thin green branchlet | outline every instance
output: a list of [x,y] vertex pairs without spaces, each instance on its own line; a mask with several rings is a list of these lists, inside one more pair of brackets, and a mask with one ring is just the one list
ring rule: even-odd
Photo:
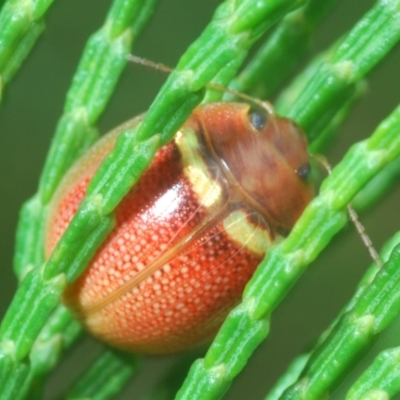
[[356,381],[350,389],[346,396],[346,400],[356,400],[360,399],[365,400],[373,398],[384,399],[389,399],[400,392],[400,346],[382,351],[360,377]]
[[[238,92],[250,93],[254,96],[265,99],[271,98],[282,83],[307,53],[312,46],[311,42],[315,29],[323,18],[337,2],[336,0],[328,0],[322,2],[318,0],[310,0],[306,5],[295,11],[289,14],[283,19],[270,37],[268,38],[254,57],[234,80],[230,83],[229,88],[233,89]],[[228,94],[224,98],[229,99],[234,97]]]
[[155,385],[154,385],[146,396],[146,400],[157,400],[161,399],[166,400],[170,400],[174,399],[176,393],[183,381],[191,364],[199,357],[204,354],[204,348],[192,350],[177,357],[174,363]]
[[[396,394],[400,393],[399,366],[399,348],[397,347],[392,349],[388,349],[381,352],[365,370],[363,374],[353,383],[346,396],[346,399],[350,400],[371,398],[374,392],[382,394],[382,398],[390,398]],[[386,260],[394,247],[400,243],[400,233],[396,233],[385,245],[382,254],[382,259]],[[377,272],[370,270],[364,277],[360,285],[360,294],[364,292],[362,284],[366,286],[372,282]],[[395,316],[393,312],[392,318]],[[359,294],[358,298],[362,297]],[[358,300],[356,298],[354,302]]]
[[333,330],[325,340],[313,353],[302,374],[300,380],[284,392],[282,399],[298,399],[302,398],[301,392],[309,399],[319,399],[335,382],[346,369],[349,364],[364,350],[373,343],[374,339],[397,315],[400,310],[399,287],[400,282],[398,266],[400,258],[400,245],[398,244],[393,250],[388,260],[372,282],[365,290],[362,297],[358,298],[353,307],[342,316]]
[[156,2],[155,0],[144,2],[137,0],[121,1],[114,1],[103,26],[89,38],[81,60],[67,95],[64,111],[57,126],[55,136],[46,161],[39,185],[39,193],[43,204],[48,204],[62,176],[80,154],[98,138],[97,130],[94,125],[104,110],[114,90],[118,80],[127,62],[126,58],[131,50],[132,44],[151,15]]
[[299,356],[294,359],[290,364],[286,371],[281,375],[279,379],[276,383],[271,389],[265,398],[265,400],[278,400],[284,391],[297,380],[300,374],[307,362],[311,354],[307,353]]
[[[103,28],[99,33],[94,35],[85,52],[86,56],[77,72],[74,80],[75,84],[70,91],[70,99],[67,109],[81,108],[88,108],[96,102],[97,114],[105,106],[111,94],[113,87],[111,83],[115,83],[120,73],[124,57],[130,52],[130,47],[119,49],[121,38],[126,41],[127,34],[133,37],[137,36],[141,28],[151,13],[154,2],[146,2],[145,6],[139,9],[139,2],[132,1],[128,2],[115,2],[106,21],[107,29]],[[43,243],[38,238],[43,239],[43,234],[37,234],[43,231],[43,225],[45,209],[41,203],[40,196],[37,195],[24,206],[19,224],[15,268],[18,277],[22,278],[35,266],[39,266],[43,261]],[[82,150],[76,147],[77,138],[83,133],[78,130],[73,130],[68,141],[73,147],[67,148],[68,157],[76,158]],[[66,137],[66,133],[59,129],[58,138],[53,145],[56,149],[64,146],[59,145]],[[48,347],[53,346],[58,350],[57,344],[48,339]],[[103,63],[103,58],[97,56],[100,54],[107,56],[108,65]],[[53,165],[52,177],[63,173],[53,173],[59,165]],[[36,356],[34,351],[32,357],[31,364],[36,365],[34,360],[41,356]],[[55,156],[59,161],[63,156],[55,150]],[[96,70],[97,74],[87,74],[89,68]],[[30,379],[35,379],[35,372],[30,371]],[[111,48],[106,54],[101,54],[104,49]],[[72,104],[71,97],[80,104]],[[68,123],[76,127],[75,121]],[[107,81],[108,85],[97,83]],[[111,80],[106,77],[115,75]],[[112,60],[119,59],[119,63]],[[59,350],[53,354],[60,354]],[[107,35],[101,34],[107,31]],[[101,93],[99,93],[99,87],[101,87]],[[83,91],[82,88],[90,88]],[[51,369],[51,363],[49,363],[49,369]],[[70,326],[75,324],[71,321]],[[111,25],[109,21],[114,21]],[[43,348],[42,344],[39,349]],[[94,84],[90,82],[98,82]],[[103,100],[99,102],[99,98]]]
[[138,359],[135,355],[109,348],[104,351],[91,366],[77,381],[63,398],[68,400],[88,398],[101,399],[107,399],[112,398],[119,392],[138,370]]
[[[295,359],[288,369],[266,396],[265,400],[275,400],[280,399],[286,389],[298,381],[300,376],[304,379],[302,372],[312,357],[320,351],[321,346],[326,345],[327,341],[334,330],[338,325],[344,316],[352,311],[374,281],[377,274],[381,271],[381,267],[374,263],[367,269],[356,289],[354,294],[346,306],[342,309],[340,313],[321,336],[312,352],[302,355]],[[384,262],[388,261],[393,250],[400,242],[400,232],[398,232],[384,245],[379,258]],[[377,386],[370,385],[369,390]],[[346,355],[351,356],[351,351]],[[330,359],[335,359],[332,354]],[[353,353],[354,357],[357,355]]]
[[[61,274],[56,278],[57,284],[51,282],[55,279],[42,280],[43,273],[39,270],[44,260],[44,245],[43,241],[46,206],[57,184],[67,168],[97,136],[93,125],[103,110],[108,101],[126,62],[126,56],[130,51],[132,41],[139,33],[144,24],[151,14],[154,2],[144,2],[133,0],[116,0],[113,5],[106,19],[104,27],[94,34],[88,44],[68,95],[64,114],[61,118],[44,171],[38,194],[25,204],[23,208],[17,234],[17,249],[14,269],[22,282],[9,312],[2,324],[1,331],[4,335],[1,343],[3,355],[0,366],[5,383],[10,376],[10,383],[1,387],[4,398],[14,398],[21,387],[25,388],[39,376],[43,367],[36,367],[41,356],[37,348],[47,352],[52,346],[50,338],[48,342],[48,347],[41,345],[34,348],[31,361],[34,368],[30,369],[29,362],[25,360],[19,365],[19,360],[25,357],[51,311],[58,302],[67,281]],[[14,314],[29,296],[33,302],[25,302],[25,314],[21,309],[19,319]],[[102,223],[101,231],[107,230],[112,220],[108,218],[106,223]],[[68,337],[64,337],[61,346],[69,347]],[[96,241],[101,244],[97,233],[92,236],[92,244]],[[52,359],[49,363],[47,370],[51,368]],[[14,342],[10,337],[19,337]],[[36,313],[36,317],[26,316]]]
[[114,2],[103,27],[90,38],[68,93],[64,113],[59,120],[56,131],[39,184],[39,192],[23,206],[17,234],[16,252],[14,269],[19,277],[24,276],[33,267],[43,264],[43,242],[34,247],[30,244],[43,240],[43,233],[46,210],[46,206],[49,202],[61,178],[72,163],[91,144],[97,139],[98,134],[94,124],[104,110],[126,63],[126,57],[131,50],[131,45],[152,13],[155,4],[154,0],[143,3],[137,0],[120,0]]
[[375,176],[352,201],[353,207],[358,211],[362,211],[368,209],[390,191],[398,181],[400,174],[400,157],[394,160]]
[[82,327],[77,321],[73,319],[69,312],[61,303],[53,312],[42,329],[35,341],[30,352],[29,357],[30,362],[28,374],[23,383],[23,386],[19,388],[17,400],[42,398],[44,387],[48,373],[55,367],[66,350],[75,342],[82,332]]
[[[400,37],[400,17],[398,1],[378,1],[371,9],[339,43],[331,57],[320,65],[318,71],[313,77],[285,115],[293,119],[302,126],[311,142],[315,137],[314,133],[319,133],[336,113],[346,99],[352,95],[356,89],[356,82],[360,81],[398,41]],[[313,93],[318,93],[323,99],[317,100]],[[317,102],[318,106],[312,103]]]
[[12,78],[36,42],[37,39],[44,30],[44,17],[46,12],[53,2],[53,0],[32,0],[28,1],[24,0],[16,1],[8,0],[3,6],[0,11],[0,99],[1,101],[3,88]]
[[[338,47],[339,43],[335,42],[329,49],[318,55],[299,73],[287,88],[281,92],[274,105],[279,115],[289,115],[302,92],[309,86],[314,79],[314,77],[324,64],[329,62]],[[350,112],[354,104],[366,91],[365,87],[366,85],[364,80],[354,82],[354,90],[352,94],[347,97],[343,96],[343,102],[339,105],[335,105],[330,112],[330,119],[325,126],[319,128],[318,136],[309,144],[309,150],[310,154],[316,154],[323,153],[333,141],[337,133],[339,128],[344,120]]]

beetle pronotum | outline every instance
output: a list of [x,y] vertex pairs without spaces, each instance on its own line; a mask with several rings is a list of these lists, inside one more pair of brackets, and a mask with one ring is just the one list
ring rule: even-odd
[[[206,341],[215,333],[229,310],[239,302],[242,290],[268,249],[269,245],[287,234],[313,195],[313,186],[309,179],[310,169],[305,136],[294,123],[271,112],[250,112],[250,106],[242,103],[214,103],[198,107],[176,135],[174,140],[159,150],[153,162],[136,185],[116,209],[116,227],[94,257],[85,273],[65,291],[64,301],[86,328],[98,337],[117,347],[148,353],[164,353],[181,350]],[[47,242],[47,254],[53,249],[84,196],[87,184],[101,161],[113,146],[121,128],[117,128],[102,139],[77,162],[64,179],[55,197],[49,219]],[[123,127],[133,126],[141,121],[139,116]]]

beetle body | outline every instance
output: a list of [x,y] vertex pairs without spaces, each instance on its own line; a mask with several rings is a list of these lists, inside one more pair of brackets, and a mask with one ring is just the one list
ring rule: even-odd
[[[197,108],[172,141],[158,151],[152,164],[115,210],[116,226],[98,251],[84,274],[68,287],[64,295],[64,302],[88,330],[98,337],[119,348],[147,353],[166,353],[185,349],[209,340],[219,327],[227,314],[240,300],[242,291],[272,242],[287,234],[312,196],[312,186],[304,176],[308,165],[305,137],[291,121],[272,115],[266,119],[258,114],[249,114],[249,105],[234,103],[216,103]],[[84,197],[87,184],[103,159],[113,147],[121,128],[117,128],[102,139],[80,159],[63,180],[52,204],[48,226],[47,253],[52,251]],[[130,128],[141,121],[138,117],[122,128]]]

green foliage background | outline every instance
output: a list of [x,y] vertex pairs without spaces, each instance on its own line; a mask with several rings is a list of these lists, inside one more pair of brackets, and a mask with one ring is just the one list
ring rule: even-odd
[[[110,3],[105,0],[69,0],[55,3],[46,19],[47,28],[34,50],[5,92],[0,114],[0,185],[1,191],[0,226],[1,242],[0,318],[8,305],[16,286],[16,280],[11,270],[14,235],[19,209],[22,203],[36,191],[38,178],[57,119],[61,113],[65,95],[87,37],[101,25]],[[299,282],[272,317],[272,330],[267,342],[262,345],[225,397],[230,400],[246,398],[261,399],[269,387],[284,370],[289,360],[313,342],[334,317],[352,293],[357,282],[370,262],[368,255],[351,225],[329,247]],[[155,14],[134,48],[134,54],[173,66],[186,48],[202,31],[218,3],[210,0],[205,1],[165,0],[157,6]],[[340,159],[349,145],[368,136],[376,126],[399,102],[400,80],[399,76],[400,50],[399,45],[370,76],[368,90],[342,128],[340,137],[327,156],[333,164]],[[133,64],[127,69],[107,111],[100,121],[100,130],[104,132],[147,108],[165,78],[161,73],[148,70]],[[343,0],[324,21],[315,34],[314,54],[323,49],[347,31],[373,3],[373,1]],[[399,192],[394,191],[372,210],[361,217],[377,248],[398,229]],[[125,393],[125,398],[132,398],[144,391],[171,362],[169,358],[154,358],[147,362],[143,375]],[[83,356],[81,349],[78,356],[69,356],[59,372],[55,373],[48,393],[50,397],[68,383],[69,377],[79,374]],[[394,328],[381,339],[379,345],[396,345]],[[98,349],[91,339],[86,339],[88,360]],[[339,391],[337,398],[343,398]]]

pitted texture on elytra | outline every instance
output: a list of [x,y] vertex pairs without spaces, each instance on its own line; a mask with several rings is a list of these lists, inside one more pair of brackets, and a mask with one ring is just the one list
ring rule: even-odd
[[[97,315],[89,316],[88,324],[102,324],[107,321],[107,328],[103,328],[100,336],[116,341],[127,342],[127,337],[132,337],[148,351],[165,351],[173,346],[184,347],[196,340],[204,340],[213,332],[220,323],[221,313],[225,314],[226,308],[236,303],[242,290],[243,282],[249,279],[254,267],[249,269],[249,265],[257,263],[258,259],[243,252],[238,254],[239,249],[221,229],[220,225],[204,235],[194,246],[192,250],[176,257],[131,291],[109,306],[101,310]],[[117,310],[118,317],[114,317]]]
[[[183,250],[178,251],[150,276],[112,302],[107,302],[107,297],[153,263],[168,250],[192,233],[207,217],[209,211],[202,206],[183,171],[180,154],[173,142],[159,150],[154,161],[136,186],[124,199],[116,210],[116,227],[107,240],[98,251],[89,268],[65,293],[65,301],[75,314],[93,333],[117,346],[147,352],[167,352],[182,349],[205,340],[216,331],[229,309],[238,302],[244,286],[253,272],[261,257],[246,250],[242,244],[236,243],[228,236],[221,220],[216,222],[201,234],[196,236]],[[89,177],[85,177],[81,183],[75,183],[62,200],[56,211],[50,234],[49,247],[53,247],[70,220],[84,194]],[[104,302],[100,308],[92,310],[100,302]]]

